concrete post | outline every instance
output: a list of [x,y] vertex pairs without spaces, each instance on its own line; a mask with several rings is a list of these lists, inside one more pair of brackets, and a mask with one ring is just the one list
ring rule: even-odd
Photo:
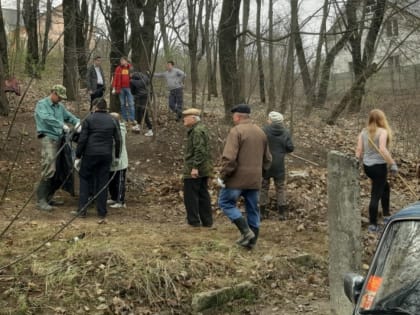
[[328,155],[328,214],[329,236],[329,278],[330,290],[331,312],[334,315],[341,315],[352,314],[352,305],[344,294],[343,283],[343,277],[346,272],[360,272],[362,251],[361,240],[361,229],[360,196],[359,173],[356,159],[337,151],[331,151]]

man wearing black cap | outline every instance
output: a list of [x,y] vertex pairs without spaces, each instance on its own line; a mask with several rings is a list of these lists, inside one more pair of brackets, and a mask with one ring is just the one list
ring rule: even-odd
[[[266,170],[270,167],[271,161],[271,155],[268,146],[267,138],[264,132],[256,125],[252,123],[249,117],[251,110],[248,104],[240,104],[231,109],[234,126],[228,134],[222,157],[222,168],[220,172],[221,178],[220,184],[222,188],[219,195],[219,206],[225,214],[237,227],[241,234],[241,238],[236,242],[240,245],[249,248],[253,248],[256,244],[259,232],[260,218],[258,206],[258,193],[261,186],[263,169]],[[240,196],[244,197],[247,216],[247,222],[236,205]]]

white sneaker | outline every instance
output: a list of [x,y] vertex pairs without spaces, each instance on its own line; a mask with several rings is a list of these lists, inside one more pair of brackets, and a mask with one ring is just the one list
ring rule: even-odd
[[132,127],[132,131],[139,132],[140,132],[140,128],[138,124],[137,124]]
[[123,203],[115,203],[110,206],[112,208],[126,208],[126,205]]
[[111,199],[108,199],[107,201],[107,205],[112,205],[116,203],[117,202]]
[[150,137],[154,135],[152,129],[149,129],[144,135],[148,137]]

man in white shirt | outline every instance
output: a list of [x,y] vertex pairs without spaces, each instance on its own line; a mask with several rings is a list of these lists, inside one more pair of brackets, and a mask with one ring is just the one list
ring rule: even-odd
[[105,78],[101,64],[101,57],[97,55],[94,59],[93,64],[88,68],[87,75],[87,89],[91,99],[90,111],[92,111],[92,107],[93,101],[97,98],[102,98],[105,90]]

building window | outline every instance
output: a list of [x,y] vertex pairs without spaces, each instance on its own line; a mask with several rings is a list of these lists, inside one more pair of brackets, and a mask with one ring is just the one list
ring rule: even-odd
[[366,9],[365,9],[367,14],[372,13],[374,12],[376,5],[376,0],[366,0]]
[[387,20],[386,27],[386,33],[387,37],[399,36],[398,35],[398,20],[396,19],[392,19],[388,21]]
[[400,69],[400,60],[399,55],[393,55],[395,56],[390,56],[388,59],[388,67],[394,70],[399,71]]

